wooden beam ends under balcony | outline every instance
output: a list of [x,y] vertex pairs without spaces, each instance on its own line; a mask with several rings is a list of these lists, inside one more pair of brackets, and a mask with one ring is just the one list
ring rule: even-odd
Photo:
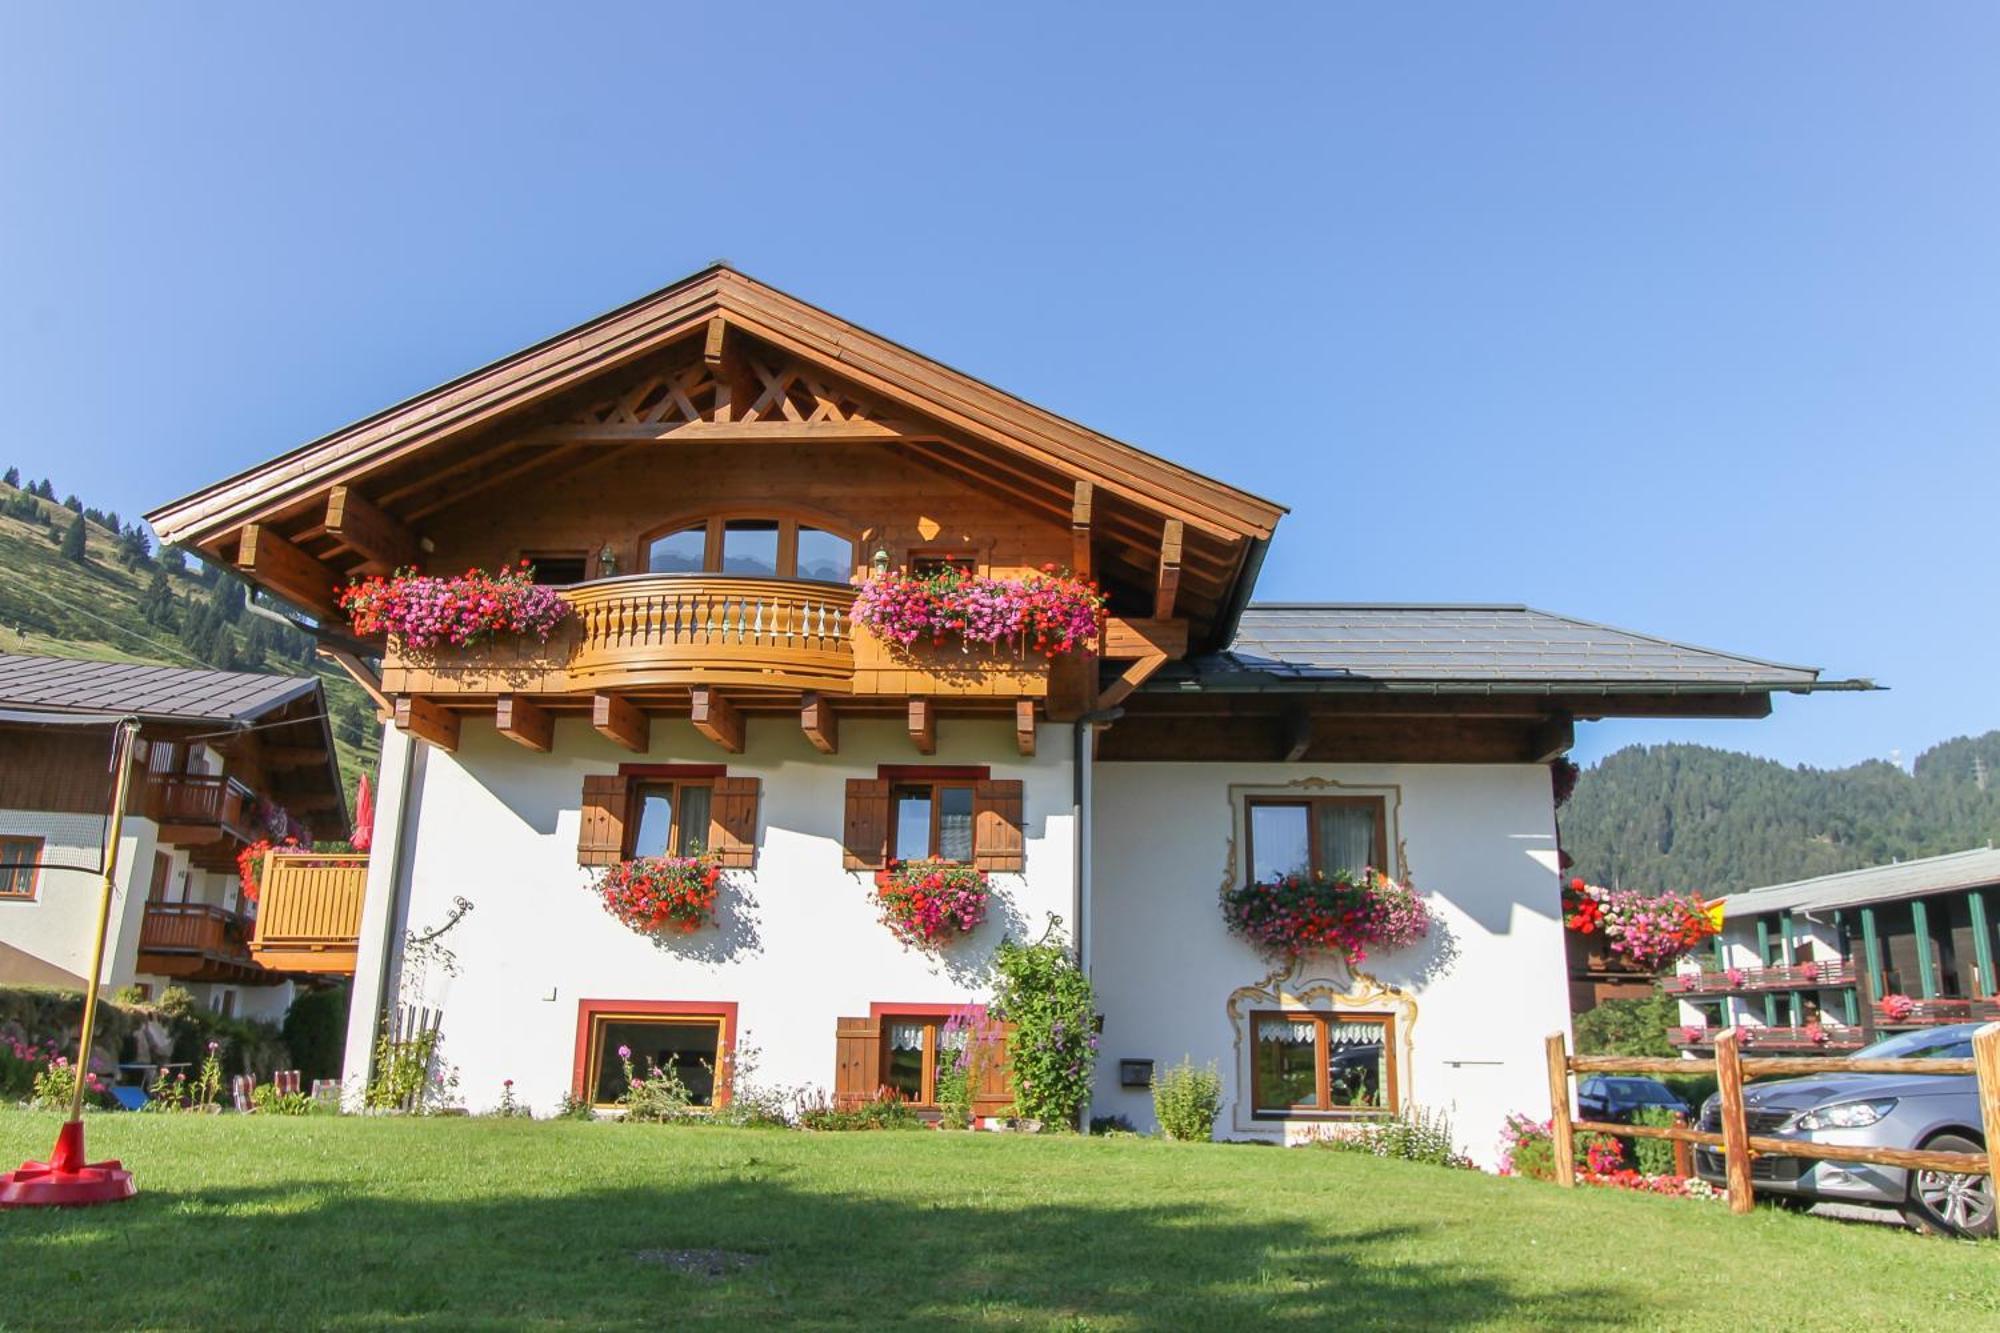
[[1094,500],[1094,489],[1091,482],[1079,480],[1074,485],[1072,513],[1072,572],[1082,579],[1092,577],[1092,531]]
[[336,612],[334,592],[336,577],[330,568],[289,541],[260,524],[253,523],[243,526],[236,563],[238,568],[286,599],[319,616],[331,618]]
[[744,750],[745,732],[743,715],[728,699],[712,688],[703,686],[692,690],[691,721],[698,732],[729,753],[740,753]]
[[838,718],[828,697],[815,691],[803,695],[801,710],[801,725],[807,739],[820,753],[833,754],[838,753]]
[[1015,730],[1017,746],[1020,754],[1031,758],[1036,752],[1037,733],[1034,700],[1022,699],[1015,702]]
[[339,484],[329,491],[325,522],[327,532],[364,557],[370,572],[386,573],[400,567],[417,565],[422,555],[422,542],[416,533],[349,486]]
[[936,752],[936,715],[933,701],[927,698],[911,698],[907,706],[907,724],[910,736],[918,751],[926,756]]
[[496,730],[503,736],[534,751],[548,753],[553,747],[553,716],[544,708],[525,698],[504,694],[498,698],[496,706]]
[[1183,521],[1169,518],[1164,525],[1161,552],[1155,591],[1155,618],[1162,621],[1172,619],[1178,594],[1184,538]]
[[1311,745],[1313,733],[1310,711],[1302,705],[1294,705],[1285,711],[1283,718],[1285,741],[1284,762],[1295,763],[1304,759]]
[[633,752],[643,754],[650,749],[650,728],[648,716],[629,700],[615,694],[597,693],[592,699],[592,726],[601,734]]
[[1126,660],[1161,655],[1171,658],[1183,657],[1187,651],[1189,628],[1185,619],[1145,619],[1114,616],[1107,618],[1102,655],[1109,660]]
[[460,737],[460,716],[428,699],[407,695],[396,698],[394,719],[398,728],[447,752],[456,751]]

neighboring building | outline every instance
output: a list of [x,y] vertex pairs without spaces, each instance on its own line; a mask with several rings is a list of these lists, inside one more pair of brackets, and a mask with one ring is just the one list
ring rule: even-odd
[[1672,1035],[1679,1045],[1705,1047],[1720,1028],[1734,1023],[1750,1031],[1753,1044],[1765,1047],[1844,1049],[1860,1046],[1874,1031],[2000,1018],[2000,979],[1995,972],[1996,928],[2000,926],[2000,851],[1990,847],[1845,872],[1750,890],[1721,899],[1726,923],[1709,950],[1694,954],[1665,985],[1682,1000],[1684,1027]]
[[114,722],[129,714],[140,719],[102,981],[109,986],[181,984],[216,1011],[266,1018],[281,1017],[293,994],[294,960],[258,951],[252,906],[240,901],[237,856],[244,847],[288,829],[302,837],[345,837],[348,821],[318,679],[0,653],[0,983],[81,986],[89,964],[101,880],[100,859],[113,788],[112,743]]
[[[379,647],[387,729],[348,1052],[350,1088],[366,1073],[378,1024],[398,1003],[441,1010],[443,1050],[475,1108],[494,1104],[506,1078],[531,1106],[613,1098],[621,1043],[692,1070],[754,1045],[761,1079],[863,1100],[884,1085],[929,1102],[944,1017],[991,994],[985,966],[1003,933],[1036,938],[1058,916],[1100,995],[1103,1044],[1092,1112],[1152,1124],[1144,1063],[1214,1062],[1225,1076],[1224,1136],[1287,1140],[1412,1104],[1448,1110],[1472,1151],[1488,1156],[1506,1112],[1547,1103],[1542,1037],[1568,1025],[1549,762],[1570,747],[1574,721],[1624,715],[1762,717],[1772,692],[1823,689],[1816,672],[1715,653],[1515,606],[1248,605],[1281,507],[1087,430],[720,266],[154,512],[162,539],[191,545],[331,624],[336,590],[353,575],[416,563],[444,573],[531,559],[576,612],[551,641],[429,652]],[[891,566],[1018,576],[1054,564],[1093,574],[1110,594],[1110,620],[1097,653],[1057,656],[887,647],[849,619],[855,576]],[[1424,948],[1350,968],[1332,958],[1278,966],[1224,930],[1219,890],[1304,864],[1384,867],[1429,892],[1442,926]],[[700,841],[732,867],[719,928],[660,944],[625,929],[585,889],[603,864]],[[930,852],[974,862],[999,888],[998,916],[940,957],[903,948],[878,920],[871,875],[887,859]],[[434,937],[413,966],[407,938]]]

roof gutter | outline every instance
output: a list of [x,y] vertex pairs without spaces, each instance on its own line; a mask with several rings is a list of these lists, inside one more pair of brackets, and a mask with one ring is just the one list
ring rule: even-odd
[[1223,651],[1236,638],[1241,618],[1248,606],[1270,544],[1270,538],[1255,537],[1250,539],[1242,566],[1229,597],[1210,632],[1210,648]]
[[1867,679],[1781,684],[1657,682],[1551,681],[1397,681],[1337,679],[1329,680],[1276,678],[1245,673],[1218,676],[1161,678],[1157,675],[1140,687],[1140,693],[1295,694],[1410,694],[1431,696],[1570,695],[1646,695],[1701,696],[1884,690],[1888,688]]

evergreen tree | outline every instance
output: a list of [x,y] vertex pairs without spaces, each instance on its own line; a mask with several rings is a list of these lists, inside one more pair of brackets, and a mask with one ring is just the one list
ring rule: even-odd
[[3,480],[8,487],[19,488],[21,483],[21,475],[18,467],[9,466],[0,480]]
[[142,616],[148,624],[167,629],[173,628],[173,612],[174,596],[164,570],[156,567],[137,601]]
[[40,483],[36,493],[43,499],[51,501],[56,499],[52,481],[45,477]]
[[183,550],[177,546],[165,546],[161,552],[161,566],[166,574],[185,577],[190,573]]
[[79,498],[73,492],[63,500],[64,507],[80,515],[82,514],[83,506]]
[[128,570],[149,563],[151,559],[150,543],[142,530],[136,526],[123,530],[118,539],[119,561]]
[[225,623],[236,624],[242,620],[246,598],[246,588],[242,582],[232,578],[221,581],[216,594],[221,615]]
[[87,540],[84,520],[80,512],[71,521],[62,539],[60,552],[63,558],[78,563],[85,563],[87,556]]

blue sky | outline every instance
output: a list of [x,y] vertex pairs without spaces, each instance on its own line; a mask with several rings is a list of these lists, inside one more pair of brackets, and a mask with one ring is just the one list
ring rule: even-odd
[[1259,589],[1265,599],[1516,601],[1890,684],[1891,693],[1782,700],[1765,723],[1605,724],[1583,730],[1585,760],[1631,740],[1688,737],[1814,764],[1845,763],[2000,726],[1992,570],[2000,392],[2000,11],[1987,6],[1023,6],[865,5],[839,13],[766,2],[750,17],[729,6],[155,6],[0,7],[0,459],[130,515],[657,287],[716,257],[1057,411],[1291,505]]

